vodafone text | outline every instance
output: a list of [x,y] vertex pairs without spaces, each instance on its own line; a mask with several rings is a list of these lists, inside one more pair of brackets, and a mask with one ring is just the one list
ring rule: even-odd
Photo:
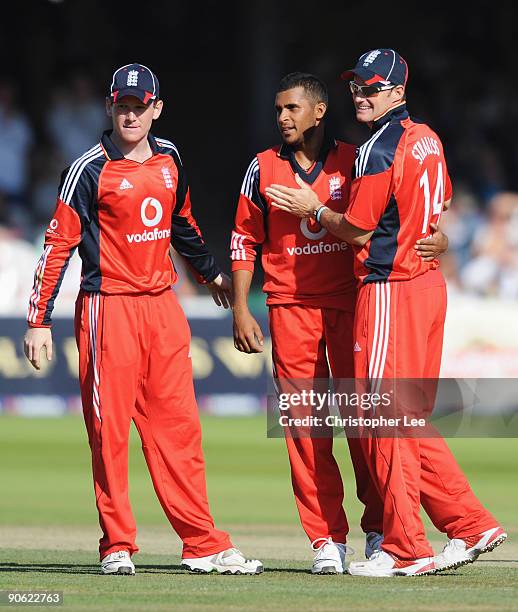
[[152,241],[158,240],[166,238],[170,238],[171,233],[171,229],[159,229],[155,227],[153,231],[145,231],[141,233],[130,234],[126,234],[126,237],[129,243],[136,243]]
[[343,251],[348,250],[348,244],[344,242],[326,243],[321,241],[316,244],[307,243],[303,246],[287,247],[288,255],[292,256],[297,255],[297,256],[304,255],[318,254]]

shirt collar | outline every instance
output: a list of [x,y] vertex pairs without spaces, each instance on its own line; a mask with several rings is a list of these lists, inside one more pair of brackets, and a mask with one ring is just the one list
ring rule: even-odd
[[391,108],[385,113],[380,117],[374,121],[372,127],[372,131],[375,132],[381,128],[385,124],[392,121],[400,121],[409,117],[408,112],[406,108],[406,102],[404,101],[396,106]]
[[[101,140],[101,144],[106,153],[109,160],[117,160],[124,159],[124,156],[112,140],[111,135],[114,130],[107,130],[103,132]],[[156,155],[159,151],[155,138],[150,132],[148,135],[148,141],[150,145],[153,155]]]
[[335,149],[338,145],[335,139],[331,138],[324,132],[324,140],[316,161],[308,171],[304,170],[296,160],[295,150],[290,146],[283,144],[278,153],[279,157],[289,162],[293,172],[297,174],[308,184],[313,184],[320,174],[325,163],[328,155],[331,149]]

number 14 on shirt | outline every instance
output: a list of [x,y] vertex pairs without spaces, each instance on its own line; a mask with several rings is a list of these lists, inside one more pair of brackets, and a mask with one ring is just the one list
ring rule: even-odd
[[[438,225],[443,208],[445,193],[443,164],[440,161],[437,167],[437,176],[432,207],[432,216],[439,215],[436,222]],[[427,234],[430,223],[431,223],[430,208],[430,196],[431,194],[428,170],[426,168],[421,176],[419,183],[424,192],[424,214],[422,230],[422,234]]]

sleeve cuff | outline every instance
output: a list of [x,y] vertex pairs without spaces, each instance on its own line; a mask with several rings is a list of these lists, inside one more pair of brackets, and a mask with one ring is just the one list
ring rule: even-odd
[[200,276],[198,282],[201,284],[206,284],[210,283],[216,279],[221,273],[221,272],[218,268],[216,271],[211,273],[207,278],[204,278]]
[[358,228],[363,230],[370,231],[376,229],[376,225],[372,225],[363,220],[359,220],[351,215],[346,211],[344,214],[344,218],[352,225]]
[[255,268],[254,262],[250,261],[233,261],[232,264],[231,268],[232,272],[239,270],[246,270],[252,272],[254,271],[254,266]]

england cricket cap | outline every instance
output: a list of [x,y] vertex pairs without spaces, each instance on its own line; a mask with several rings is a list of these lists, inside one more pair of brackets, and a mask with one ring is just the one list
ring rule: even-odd
[[406,62],[397,52],[392,49],[376,49],[365,53],[359,57],[355,67],[342,73],[340,77],[344,80],[352,80],[355,75],[359,77],[368,85],[373,85],[379,83],[385,85],[391,84],[396,85],[406,85],[408,77],[408,67]]
[[114,72],[110,89],[110,97],[114,103],[124,96],[134,96],[138,98],[146,104],[153,100],[159,99],[159,83],[157,77],[150,69],[143,65],[138,63],[132,63],[119,68]]

